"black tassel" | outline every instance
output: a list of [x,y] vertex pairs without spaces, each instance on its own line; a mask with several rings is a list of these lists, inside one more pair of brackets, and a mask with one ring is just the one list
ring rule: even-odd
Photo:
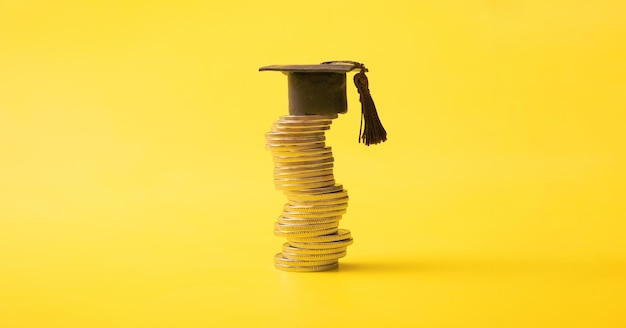
[[359,134],[359,142],[363,141],[368,146],[371,144],[378,144],[387,140],[387,134],[381,122],[376,109],[375,104],[370,93],[368,79],[365,73],[367,70],[363,64],[359,64],[361,71],[354,76],[354,82],[360,95],[360,100],[362,107],[361,124]]
[[362,107],[361,119],[359,135],[359,144],[362,140],[368,147],[371,144],[378,144],[387,140],[387,134],[381,122],[369,89],[368,77],[364,74],[369,70],[362,63],[351,61],[328,61],[321,64],[330,64],[341,63],[354,65],[355,68],[360,68],[360,72],[354,76],[354,82],[360,95],[360,100]]

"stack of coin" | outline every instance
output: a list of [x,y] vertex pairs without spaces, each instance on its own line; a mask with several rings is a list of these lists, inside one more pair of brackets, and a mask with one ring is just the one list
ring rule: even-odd
[[275,255],[275,268],[286,271],[307,272],[324,271],[338,268],[338,260],[346,255],[347,246],[351,245],[353,241],[349,230],[339,228],[339,221],[347,210],[348,200],[347,190],[335,182],[333,172],[333,159],[331,147],[326,147],[324,131],[329,129],[335,115],[282,116],[273,126],[272,131],[266,134],[267,147],[272,153],[275,165],[274,178],[276,188],[283,191],[289,200],[273,229],[276,235],[286,237],[287,241],[283,246],[282,252]]

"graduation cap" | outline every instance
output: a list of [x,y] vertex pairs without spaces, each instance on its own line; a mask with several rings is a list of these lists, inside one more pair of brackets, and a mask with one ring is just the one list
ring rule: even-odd
[[287,75],[288,79],[289,115],[334,115],[347,112],[346,79],[346,74],[354,70],[359,70],[354,77],[354,82],[360,95],[360,101],[362,106],[359,136],[359,142],[363,141],[365,145],[376,144],[386,141],[386,132],[380,121],[375,105],[369,90],[368,80],[365,74],[368,70],[362,63],[350,61],[334,61],[313,65],[276,65],[260,67],[259,71],[280,71]]

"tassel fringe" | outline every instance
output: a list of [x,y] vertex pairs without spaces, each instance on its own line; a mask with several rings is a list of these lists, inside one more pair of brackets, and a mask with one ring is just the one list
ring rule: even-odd
[[371,95],[367,76],[365,75],[366,69],[363,64],[360,64],[361,71],[354,76],[354,82],[360,95],[360,100],[362,107],[360,131],[359,132],[359,142],[363,142],[367,146],[387,141],[387,133],[382,124],[378,115],[375,104]]

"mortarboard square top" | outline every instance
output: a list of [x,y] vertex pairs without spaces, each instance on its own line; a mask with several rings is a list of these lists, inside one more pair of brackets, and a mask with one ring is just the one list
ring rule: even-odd
[[280,71],[287,75],[288,79],[289,114],[292,115],[330,115],[347,112],[346,79],[346,73],[362,68],[352,63],[325,63],[315,65],[274,65],[261,67],[258,71]]

